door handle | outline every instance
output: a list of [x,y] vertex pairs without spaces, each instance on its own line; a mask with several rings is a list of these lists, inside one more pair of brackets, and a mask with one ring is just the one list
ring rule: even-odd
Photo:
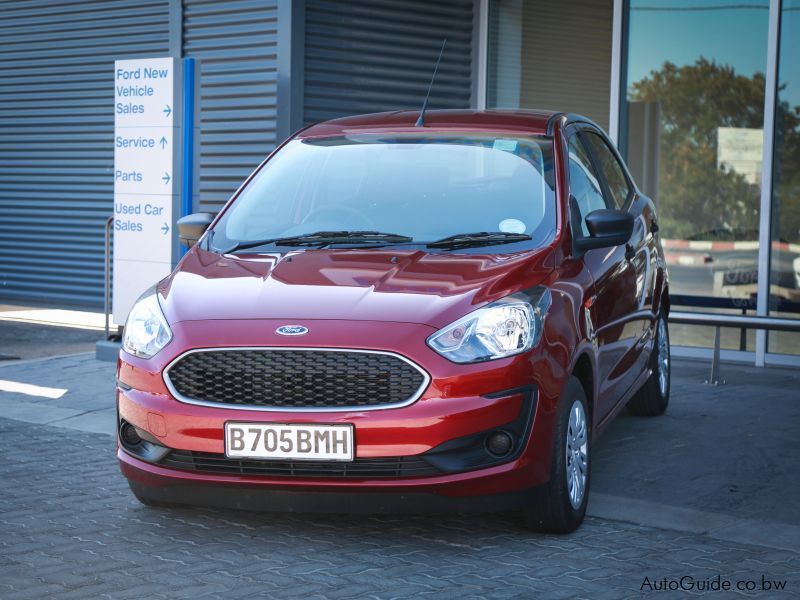
[[626,260],[630,261],[631,260],[635,257],[635,251],[632,245],[630,244],[626,244],[625,249],[625,256]]

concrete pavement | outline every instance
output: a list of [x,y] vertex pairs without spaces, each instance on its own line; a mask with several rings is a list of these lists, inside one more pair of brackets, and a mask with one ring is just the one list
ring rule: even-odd
[[46,309],[0,304],[0,364],[5,361],[29,359],[93,351],[97,341],[103,338],[103,314],[99,313]]

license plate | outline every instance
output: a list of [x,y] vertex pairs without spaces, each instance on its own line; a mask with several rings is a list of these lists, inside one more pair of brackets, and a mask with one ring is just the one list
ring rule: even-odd
[[352,461],[354,453],[353,425],[320,425],[228,422],[225,425],[225,453],[228,458],[246,458],[304,460]]

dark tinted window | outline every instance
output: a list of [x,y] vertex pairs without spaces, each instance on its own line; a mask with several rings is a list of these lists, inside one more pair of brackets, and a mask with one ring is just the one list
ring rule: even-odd
[[630,191],[630,187],[619,162],[605,141],[597,134],[590,132],[585,132],[585,137],[599,163],[608,184],[612,197],[613,203],[616,208],[622,208],[625,204]]
[[580,213],[580,225],[583,235],[589,234],[585,219],[588,214],[595,210],[607,208],[605,200],[602,194],[600,183],[586,150],[575,133],[569,137],[569,162],[570,192],[575,199]]

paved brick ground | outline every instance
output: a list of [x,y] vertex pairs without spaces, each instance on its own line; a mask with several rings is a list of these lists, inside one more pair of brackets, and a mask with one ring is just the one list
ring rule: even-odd
[[[725,366],[731,386],[717,389],[698,386],[706,365],[678,364],[669,416],[661,419],[620,418],[596,446],[594,497],[603,500],[581,529],[571,536],[541,536],[523,531],[511,515],[473,515],[377,517],[260,514],[202,509],[155,510],[140,506],[130,494],[114,460],[113,421],[113,365],[95,362],[90,355],[8,365],[0,368],[0,379],[68,389],[58,400],[0,392],[0,598],[280,597],[328,598],[477,597],[615,598],[640,596],[645,576],[652,582],[689,575],[698,581],[719,576],[728,580],[788,580],[785,597],[800,594],[800,548],[796,534],[799,517],[793,448],[798,412],[798,375],[786,370],[759,371]],[[704,522],[722,519],[729,527],[715,530]],[[757,532],[790,532],[774,540]]]
[[[796,440],[800,423],[800,372],[788,369],[761,369],[724,363],[722,370],[729,384],[718,387],[703,385],[709,367],[706,361],[674,360],[671,406],[665,416],[651,419],[619,415],[594,447],[593,484],[595,492],[754,520],[771,521],[800,526],[800,479],[797,475]],[[0,392],[0,416],[113,435],[115,412],[113,402],[115,364],[96,361],[91,354],[17,363],[0,363],[0,379],[67,390],[59,400]]]
[[696,509],[740,518],[774,521],[800,526],[800,480],[797,467],[797,439],[800,434],[800,371],[786,368],[759,369],[744,365],[722,364],[722,372],[728,384],[722,386],[709,386],[702,383],[708,376],[709,362],[677,360],[673,362],[671,401],[667,413],[657,418],[638,418],[623,414],[616,418],[595,447],[594,477],[595,489],[604,493]]
[[697,579],[712,578],[719,574],[728,579],[789,579],[790,590],[799,591],[800,554],[590,518],[573,536],[544,536],[525,533],[511,518],[499,516],[326,517],[273,515],[211,510],[156,510],[143,507],[131,498],[112,458],[113,440],[107,437],[0,419],[3,460],[0,465],[3,493],[0,497],[0,598],[81,598],[202,597],[251,598],[259,596],[341,598],[362,597],[519,597],[541,592],[552,598],[603,597],[616,598],[638,594],[645,576],[656,579],[689,575]]

